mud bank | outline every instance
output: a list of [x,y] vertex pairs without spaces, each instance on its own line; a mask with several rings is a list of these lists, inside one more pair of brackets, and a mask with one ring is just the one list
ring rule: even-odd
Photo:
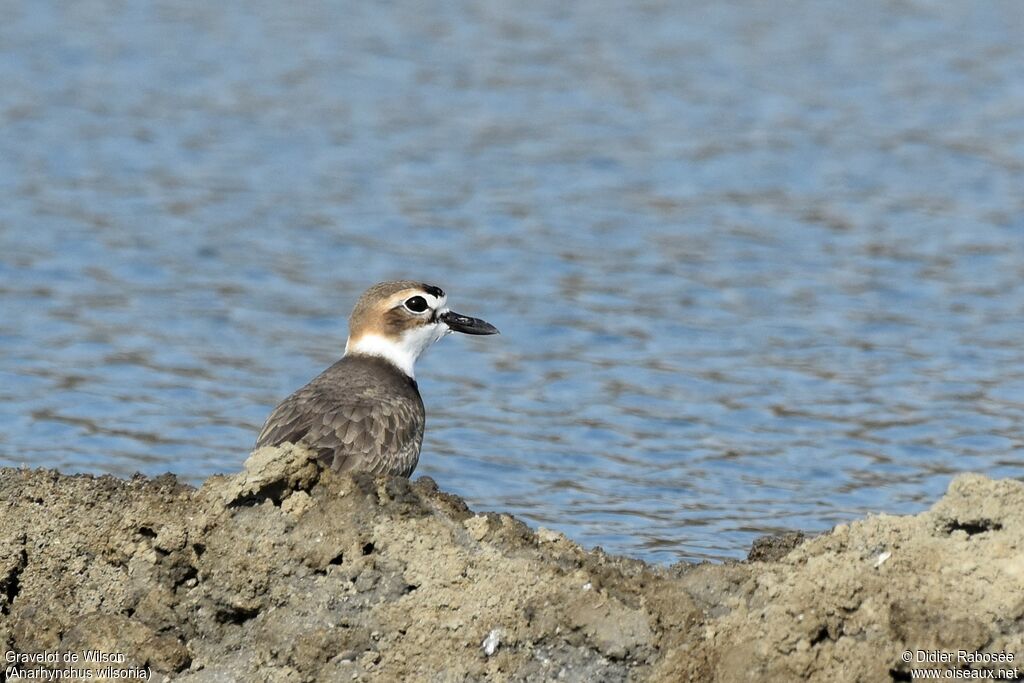
[[0,469],[0,627],[7,681],[37,670],[60,670],[93,680],[150,671],[154,680],[203,681],[481,680],[582,681],[771,680],[910,681],[910,668],[937,664],[904,660],[904,651],[1014,653],[1015,663],[956,661],[938,666],[999,670],[1024,668],[1024,483],[963,474],[931,510],[912,517],[875,516],[808,540],[793,538],[758,545],[755,561],[727,564],[662,567],[582,549],[558,533],[532,530],[507,514],[473,514],[459,498],[439,491],[432,481],[380,480],[323,473],[303,449],[286,448],[257,451],[240,475],[212,478],[196,490],[167,477],[126,481],[37,470]]

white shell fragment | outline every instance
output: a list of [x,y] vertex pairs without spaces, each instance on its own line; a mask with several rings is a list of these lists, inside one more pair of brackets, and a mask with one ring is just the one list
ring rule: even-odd
[[485,655],[488,657],[492,656],[497,650],[500,645],[501,639],[501,633],[500,629],[492,629],[484,640],[481,646]]

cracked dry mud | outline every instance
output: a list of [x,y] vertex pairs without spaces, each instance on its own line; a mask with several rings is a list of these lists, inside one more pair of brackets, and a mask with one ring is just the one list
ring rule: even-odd
[[662,567],[582,549],[559,533],[528,528],[508,514],[473,514],[460,498],[439,491],[433,481],[341,476],[321,470],[306,450],[289,446],[257,450],[239,475],[214,477],[196,490],[171,477],[119,479],[23,469],[0,469],[0,639],[8,656],[91,651],[125,654],[124,667],[150,667],[157,681],[483,681],[755,680],[910,681],[910,666],[901,660],[903,650],[972,650],[1024,653],[1024,483],[962,474],[932,509],[912,517],[872,516],[807,540],[797,535],[759,543],[750,562]]

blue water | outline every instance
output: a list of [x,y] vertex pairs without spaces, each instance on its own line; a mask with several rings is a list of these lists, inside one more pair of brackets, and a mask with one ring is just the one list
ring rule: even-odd
[[874,511],[908,514],[928,507],[957,471],[1024,477],[1024,15],[1018,2],[591,2],[103,2],[0,2],[0,423],[0,463],[130,475],[171,471],[191,481],[238,469],[272,405],[341,355],[348,311],[361,290],[380,279],[414,277],[445,287],[453,308],[497,324],[500,338],[448,338],[421,360],[417,374],[429,412],[420,470],[479,509],[508,511],[590,545],[662,562],[743,556],[754,536],[782,529],[820,530]]

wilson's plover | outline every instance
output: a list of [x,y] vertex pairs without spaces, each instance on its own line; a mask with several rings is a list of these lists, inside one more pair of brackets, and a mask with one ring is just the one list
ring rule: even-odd
[[452,331],[478,335],[496,334],[499,330],[485,321],[449,311],[443,289],[414,281],[392,281],[374,285],[361,296],[350,315],[348,337],[344,357],[279,404],[271,413],[259,435],[255,447],[272,446],[288,442],[305,444],[318,452],[322,460],[337,471],[365,471],[409,477],[417,465],[425,426],[424,408],[414,376],[414,363],[428,347]]

